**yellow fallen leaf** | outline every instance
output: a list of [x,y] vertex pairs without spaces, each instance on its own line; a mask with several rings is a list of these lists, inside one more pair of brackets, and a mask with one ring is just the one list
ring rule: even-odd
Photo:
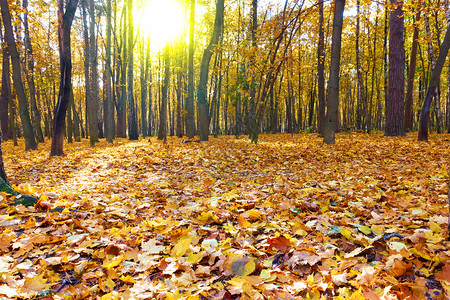
[[349,241],[351,238],[351,234],[353,233],[349,230],[342,228],[341,227],[341,232],[342,236],[346,237]]
[[181,257],[182,256],[186,253],[189,248],[191,244],[192,238],[193,237],[189,235],[187,236],[183,236],[178,240],[177,244],[173,247],[171,252],[171,256],[177,257]]
[[109,269],[113,268],[117,266],[125,259],[123,255],[120,255],[111,260],[108,259],[108,257],[106,257],[103,263],[102,267],[106,268],[104,269]]

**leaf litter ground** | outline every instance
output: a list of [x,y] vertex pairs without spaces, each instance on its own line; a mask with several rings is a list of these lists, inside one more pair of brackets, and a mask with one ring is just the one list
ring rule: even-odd
[[0,194],[0,297],[12,298],[77,299],[90,298],[113,299],[391,299],[443,299],[450,296],[450,256],[447,227],[447,188],[450,151],[450,134],[433,137],[430,143],[418,143],[413,137],[387,138],[379,135],[339,134],[336,146],[325,146],[317,135],[263,135],[256,146],[244,138],[222,137],[203,143],[182,143],[181,139],[169,138],[166,146],[153,138],[134,142],[119,139],[112,147],[103,142],[90,149],[86,141],[66,146],[66,156],[49,158],[49,144],[41,145],[38,151],[24,152],[22,146],[13,148],[10,142],[4,143],[5,162],[10,179],[19,191],[36,195],[40,201],[33,207],[11,206],[12,199]]

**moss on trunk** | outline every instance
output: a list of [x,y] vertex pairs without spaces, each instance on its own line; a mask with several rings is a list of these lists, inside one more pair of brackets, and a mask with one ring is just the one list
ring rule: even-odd
[[15,200],[13,204],[14,205],[23,205],[27,207],[32,206],[33,206],[37,203],[37,199],[36,198],[32,196],[24,195],[14,190],[1,178],[0,179],[0,192],[3,192],[9,195],[15,196]]

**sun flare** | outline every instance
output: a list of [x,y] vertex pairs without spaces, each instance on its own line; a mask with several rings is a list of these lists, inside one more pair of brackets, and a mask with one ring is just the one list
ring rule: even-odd
[[159,49],[165,46],[167,42],[173,41],[181,36],[185,31],[185,14],[182,5],[176,0],[149,0],[147,4],[143,7],[138,15],[137,22],[140,29],[145,35],[149,35],[151,44],[153,49]]

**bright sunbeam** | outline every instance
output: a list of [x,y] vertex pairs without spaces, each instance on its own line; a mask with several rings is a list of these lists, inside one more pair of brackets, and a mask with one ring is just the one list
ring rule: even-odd
[[150,0],[138,14],[136,21],[141,31],[146,35],[150,35],[151,44],[153,49],[159,49],[164,47],[166,43],[174,40],[180,37],[184,33],[185,23],[185,16],[183,8],[177,0]]

